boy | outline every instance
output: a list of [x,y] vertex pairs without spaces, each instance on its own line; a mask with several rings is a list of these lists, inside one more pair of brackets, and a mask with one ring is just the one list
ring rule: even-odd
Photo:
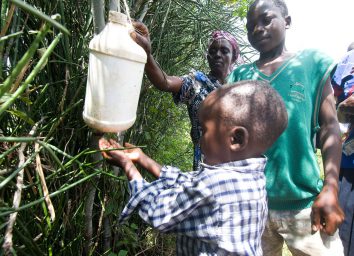
[[[287,116],[285,107],[279,95],[267,83],[258,81],[243,81],[228,87],[222,87],[212,92],[203,102],[199,112],[199,119],[202,127],[201,148],[204,155],[204,162],[200,170],[193,172],[185,173],[173,167],[162,167],[137,148],[133,149],[109,151],[103,152],[103,156],[124,169],[130,183],[131,197],[121,216],[121,220],[125,220],[135,208],[139,208],[139,214],[145,221],[161,231],[177,233],[177,255],[262,255],[261,238],[267,213],[267,208],[264,173],[263,172],[267,160],[261,154],[271,146],[287,126]],[[155,182],[149,183],[145,181],[133,163],[137,163],[158,178]],[[101,139],[99,144],[101,149],[107,149],[120,147],[117,143]]]
[[[295,54],[288,52],[285,47],[285,34],[291,23],[286,4],[281,0],[256,0],[250,5],[247,15],[247,27],[249,43],[261,54],[256,62],[238,67],[229,77],[229,82],[233,82],[247,79],[268,81],[281,95],[285,103],[289,118],[289,123],[286,130],[266,153],[268,160],[265,172],[269,211],[268,219],[262,239],[262,244],[264,255],[275,256],[281,255],[284,239],[292,255],[324,255],[335,256],[343,255],[343,248],[336,229],[343,220],[343,213],[338,203],[338,177],[341,152],[340,134],[329,76],[332,66],[332,61],[326,56],[314,50],[305,50]],[[320,171],[316,158],[314,142],[316,131],[323,158],[325,179],[323,183],[320,177]]]

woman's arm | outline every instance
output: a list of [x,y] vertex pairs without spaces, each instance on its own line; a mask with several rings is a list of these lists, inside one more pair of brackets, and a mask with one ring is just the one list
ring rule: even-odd
[[151,53],[151,44],[150,39],[149,32],[147,28],[143,23],[135,21],[133,24],[135,31],[131,33],[132,38],[144,49],[147,55],[147,62],[145,66],[145,71],[148,78],[155,87],[160,90],[168,92],[177,93],[179,92],[183,82],[181,78],[176,76],[170,76],[166,74],[155,60]]

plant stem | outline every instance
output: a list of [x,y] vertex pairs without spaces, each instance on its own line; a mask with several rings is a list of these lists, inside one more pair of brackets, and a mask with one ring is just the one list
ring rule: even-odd
[[[59,33],[49,46],[40,59],[32,71],[21,86],[17,89],[15,93],[12,94],[8,100],[1,105],[0,110],[0,117],[4,111],[19,97],[27,87],[33,80],[40,71],[45,63],[46,63],[50,55],[59,41],[63,34]],[[11,86],[13,81],[15,80],[11,79],[11,84],[8,86]],[[7,86],[5,84],[8,79],[7,78],[3,86]],[[19,72],[16,72],[16,76],[19,75]],[[38,43],[36,47],[35,49],[39,48],[38,47]],[[17,64],[15,69],[16,69],[18,65]],[[1,91],[0,93],[0,98],[1,96]],[[49,29],[49,27],[45,29]],[[46,34],[48,31],[44,33]],[[22,66],[22,68],[26,66]],[[34,52],[32,55],[33,56]],[[8,83],[10,82],[9,80]]]
[[22,70],[31,59],[35,53],[38,48],[40,43],[48,32],[49,32],[50,26],[48,23],[45,23],[39,32],[36,36],[36,37],[27,51],[19,61],[11,73],[6,79],[3,84],[0,88],[0,98],[9,90],[15,80]]

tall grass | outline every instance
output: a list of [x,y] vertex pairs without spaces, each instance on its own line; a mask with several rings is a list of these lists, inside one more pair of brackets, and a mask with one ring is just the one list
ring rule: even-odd
[[[88,44],[94,33],[94,18],[89,1],[71,1],[65,0],[51,1],[29,0],[27,5],[21,0],[1,1],[0,75],[0,241],[3,253],[16,255],[172,255],[174,249],[172,237],[159,234],[144,226],[136,215],[125,225],[118,225],[118,217],[128,197],[125,177],[118,171],[105,164],[98,156],[95,143],[100,135],[92,132],[82,121],[82,113],[88,63]],[[218,1],[187,1],[183,0],[165,1],[130,0],[131,17],[142,19],[150,28],[154,54],[162,66],[169,74],[182,75],[192,67],[207,70],[204,55],[208,37],[214,29],[228,30],[238,35],[243,50],[248,51],[247,44],[242,41],[244,26],[233,26],[240,20],[233,16],[234,10],[226,8]],[[148,81],[144,81],[139,106],[138,117],[134,126],[125,135],[125,139],[139,145],[147,145],[146,152],[161,163],[174,164],[189,170],[193,164],[186,109],[175,107],[171,97],[152,88]],[[103,9],[105,18],[108,10],[108,4]]]

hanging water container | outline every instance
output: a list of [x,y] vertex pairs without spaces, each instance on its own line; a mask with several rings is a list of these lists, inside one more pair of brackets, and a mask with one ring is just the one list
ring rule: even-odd
[[84,121],[90,127],[103,132],[118,132],[126,130],[134,124],[136,118],[136,114],[140,91],[145,65],[147,58],[145,51],[130,37],[130,33],[133,28],[131,24],[127,21],[127,16],[119,12],[109,11],[109,21],[103,30],[91,40],[89,46],[90,52],[87,84],[85,102],[83,114]]

